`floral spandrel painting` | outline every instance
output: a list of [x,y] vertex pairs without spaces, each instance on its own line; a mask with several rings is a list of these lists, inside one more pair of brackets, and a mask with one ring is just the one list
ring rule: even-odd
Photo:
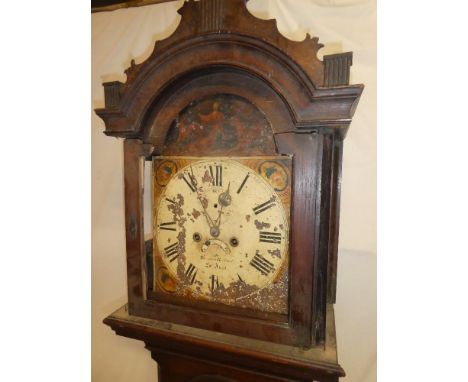
[[221,94],[190,103],[178,116],[177,119],[173,122],[166,138],[163,154],[180,155],[200,154],[202,152],[206,155],[255,155],[276,154],[276,149],[270,124],[262,112],[244,98],[233,95]]

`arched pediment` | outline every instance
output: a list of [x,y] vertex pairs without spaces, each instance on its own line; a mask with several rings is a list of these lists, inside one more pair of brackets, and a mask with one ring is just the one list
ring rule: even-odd
[[[197,2],[190,0],[178,11],[182,16],[181,22],[173,35],[155,44],[154,50],[148,59],[139,64],[133,63],[126,71],[128,81],[105,83],[105,107],[95,111],[105,122],[107,135],[122,137],[137,137],[158,144],[169,128],[169,124],[157,124],[158,131],[154,131],[154,120],[158,118],[154,108],[164,102],[169,94],[174,94],[175,89],[204,76],[225,74],[232,77],[235,72],[239,80],[231,86],[232,94],[251,93],[250,100],[258,99],[258,92],[263,95],[265,101],[277,103],[280,99],[282,104],[276,106],[287,111],[289,124],[273,124],[274,132],[281,132],[302,129],[334,128],[346,132],[362,89],[361,85],[350,86],[341,82],[348,82],[351,56],[347,54],[330,56],[322,61],[317,58],[317,52],[322,45],[318,43],[318,39],[307,36],[305,40],[298,42],[289,40],[278,32],[275,20],[260,20],[251,15],[245,6],[244,0],[202,0]],[[240,89],[241,75],[253,86]],[[197,81],[200,92],[211,83],[208,79],[205,83]]]

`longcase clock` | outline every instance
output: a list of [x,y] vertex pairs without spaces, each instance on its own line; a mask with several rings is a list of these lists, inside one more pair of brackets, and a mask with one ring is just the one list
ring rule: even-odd
[[[317,59],[318,39],[307,36],[303,42],[290,41],[279,33],[273,20],[258,20],[249,13],[243,0],[202,0],[185,2],[179,12],[183,16],[177,29],[169,38],[157,42],[149,59],[126,69],[127,81],[104,83],[105,108],[95,110],[105,123],[105,135],[124,138],[124,165],[128,303],[104,320],[119,334],[144,341],[158,363],[160,381],[337,381],[344,373],[337,360],[333,310],[335,300],[342,144],[363,89],[363,85],[348,85],[352,53],[324,56],[324,61]],[[145,160],[152,165],[151,188],[144,191],[142,173]],[[151,193],[151,216],[143,216],[142,191]],[[152,236],[145,241],[143,229],[144,218],[152,222]]]

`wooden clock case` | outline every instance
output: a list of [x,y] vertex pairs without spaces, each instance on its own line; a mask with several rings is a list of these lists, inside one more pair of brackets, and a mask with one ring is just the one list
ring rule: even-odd
[[[231,337],[266,341],[296,348],[316,349],[327,353],[327,345],[334,347],[333,305],[335,301],[337,260],[340,184],[343,142],[364,85],[349,85],[349,74],[352,61],[352,52],[325,56],[322,61],[317,58],[317,52],[323,45],[309,35],[301,42],[289,41],[278,32],[275,20],[259,20],[249,13],[243,0],[189,0],[179,11],[182,18],[177,30],[167,39],[156,42],[153,54],[141,64],[132,63],[126,71],[127,82],[104,82],[105,107],[95,112],[105,121],[105,135],[124,138],[125,209],[128,297],[128,307],[104,320],[120,334],[145,340],[150,348],[169,346],[170,339],[186,347],[201,346],[187,340],[182,329],[176,334],[170,331],[174,328],[198,328],[207,335],[205,346],[211,341],[209,333],[225,333],[228,342]],[[255,106],[269,121],[274,147],[258,147],[261,155],[293,154],[293,169],[289,277],[289,310],[283,320],[272,320],[265,316],[249,317],[223,309],[190,307],[147,299],[147,277],[146,254],[152,243],[144,241],[143,222],[143,164],[156,155],[171,155],[171,148],[167,144],[168,132],[176,117],[191,103],[218,95],[234,95]],[[198,147],[190,155],[211,156],[210,147]],[[337,363],[331,369],[331,381],[344,373]],[[226,150],[225,155],[246,154],[241,143],[238,150]],[[161,326],[163,322],[174,323],[173,327]],[[156,325],[150,335],[150,321]],[[254,354],[243,353],[242,357],[250,357]]]

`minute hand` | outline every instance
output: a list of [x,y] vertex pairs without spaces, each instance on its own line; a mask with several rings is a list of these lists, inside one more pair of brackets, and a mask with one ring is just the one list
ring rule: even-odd
[[197,194],[197,198],[199,201],[203,209],[203,213],[205,217],[210,228],[210,229],[214,227],[216,225],[215,224],[209,215],[203,203],[199,190],[197,186],[197,182],[195,176],[194,176],[192,167],[190,167],[191,171],[191,176],[189,176],[192,186],[194,187]]

